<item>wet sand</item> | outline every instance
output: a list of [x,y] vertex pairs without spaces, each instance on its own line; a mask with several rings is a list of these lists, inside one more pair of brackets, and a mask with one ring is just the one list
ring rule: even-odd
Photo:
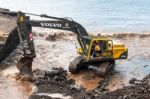
[[[149,41],[150,41],[150,37],[146,37],[142,38],[138,36],[134,37],[129,37],[122,39],[121,40],[126,43],[129,49],[129,56],[127,60],[124,60],[116,61],[116,65],[115,70],[118,72],[113,75],[109,84],[107,88],[111,91],[115,90],[124,86],[130,85],[128,84],[129,80],[134,77],[138,79],[141,79],[150,72],[150,51],[149,53],[150,48]],[[34,60],[33,65],[33,69],[47,70],[48,71],[52,69],[54,67],[61,67],[67,70],[68,68],[69,63],[77,56],[76,50],[77,42],[74,36],[72,38],[70,35],[71,40],[61,39],[56,39],[56,41],[49,41],[45,40],[45,37],[36,37],[35,40],[35,44],[37,56]],[[7,58],[8,59],[3,62],[7,64],[7,68],[5,68],[0,72],[4,75],[1,75],[1,86],[10,85],[12,86],[7,87],[1,87],[0,96],[1,94],[2,99],[10,99],[6,97],[8,96],[7,95],[4,90],[7,90],[7,93],[10,93],[10,98],[21,99],[18,97],[25,97],[24,99],[28,97],[31,93],[33,89],[31,89],[35,86],[28,84],[18,84],[18,82],[14,80],[10,80],[12,79],[9,75],[19,72],[15,69],[15,64],[20,57],[21,52],[18,48],[12,55]],[[88,72],[83,73],[81,72],[79,76],[79,74],[75,75],[71,75],[69,74],[71,78],[75,80],[76,83],[86,88],[87,91],[91,90],[97,87],[99,80],[100,77],[91,75],[90,76]],[[92,77],[92,79],[86,79],[86,77]],[[17,93],[16,94],[15,96],[12,92],[13,92]]]
[[0,98],[3,99],[28,99],[28,98],[32,93],[33,88],[33,84],[28,82],[22,82],[24,83],[20,82],[17,82],[12,79],[8,78],[10,79],[1,76],[0,79],[1,83],[0,81]]
[[[131,36],[127,34],[127,36],[122,39],[121,39],[118,37],[117,39],[122,41],[123,42],[128,46],[129,50],[129,56],[127,60],[120,60],[116,61],[116,64],[115,69],[117,73],[116,74],[112,76],[110,83],[108,87],[109,90],[112,91],[122,87],[125,86],[129,85],[128,81],[132,78],[134,77],[138,79],[142,79],[144,76],[148,74],[150,70],[150,65],[149,67],[150,61],[150,51],[149,53],[150,47],[149,43],[150,37],[142,37],[138,35],[136,36]],[[75,49],[76,45],[72,45],[72,42],[68,41],[59,41],[53,42],[48,43],[47,41],[35,40],[39,48],[43,48],[43,49],[44,52],[38,51],[37,55],[38,54],[43,53],[43,60],[41,60],[40,56],[34,60],[37,62],[42,63],[43,66],[42,69],[46,67],[44,66],[49,66],[46,68],[55,67],[61,67],[67,70],[69,63],[73,58],[77,56],[76,51]],[[97,86],[97,82],[98,82],[100,77],[96,76],[95,77],[97,78],[90,80],[86,80],[85,77],[89,74],[87,73],[81,73],[81,75],[71,75],[71,78],[74,78],[78,84],[80,84],[87,88],[87,90],[93,89]],[[51,63],[44,63],[44,59],[50,60]],[[51,49],[44,49],[45,48],[49,47],[48,46],[51,48],[51,46],[55,46],[55,47]],[[76,43],[76,41],[74,38],[73,42]],[[42,45],[41,43],[42,42],[46,45]],[[62,43],[60,44],[59,42],[60,42]],[[90,84],[91,82],[91,86]]]
[[[34,59],[33,66],[33,70],[37,69],[49,71],[54,67],[56,68],[60,67],[64,69],[64,70],[68,70],[68,66],[71,61],[77,56],[78,56],[76,52],[76,46],[78,46],[78,43],[75,36],[69,32],[63,31],[53,31],[55,30],[50,31],[49,29],[34,28],[35,38],[35,45],[37,57]],[[129,49],[129,56],[127,60],[120,60],[116,61],[116,68],[115,66],[116,74],[112,75],[108,86],[107,87],[109,91],[113,91],[119,88],[129,85],[129,80],[132,78],[142,79],[145,76],[150,73],[150,43],[149,45],[150,38],[150,34],[116,34],[112,35],[115,39],[123,41],[128,47]],[[21,58],[22,53],[18,47],[15,51],[0,64],[0,98],[3,99],[28,99],[28,98],[32,93],[36,89],[33,83],[27,82],[22,82],[18,80],[16,80],[16,73],[18,73],[18,71],[15,66],[16,62]],[[85,71],[83,72],[79,72],[81,73],[75,75],[68,73],[69,77],[75,80],[75,83],[81,86],[82,86],[88,91],[94,90],[98,86],[100,81],[101,81],[101,78],[94,73],[89,71]],[[16,22],[15,17],[4,16],[0,15],[0,37],[3,37],[4,35],[9,33],[11,29],[15,27]],[[57,33],[55,38],[53,38],[55,33]],[[0,39],[4,39],[6,38],[2,38]],[[49,95],[51,94],[50,92]]]
[[11,30],[16,26],[16,17],[9,16],[5,15],[2,15],[0,12],[0,37],[7,35],[8,35],[8,34],[10,31]]
[[82,71],[77,74],[73,74],[69,73],[69,77],[75,80],[76,84],[83,86],[85,89],[86,87],[86,91],[94,90],[98,85],[98,84],[102,79],[103,81],[103,78],[98,76],[98,75],[93,72],[88,71],[90,72],[86,71]]

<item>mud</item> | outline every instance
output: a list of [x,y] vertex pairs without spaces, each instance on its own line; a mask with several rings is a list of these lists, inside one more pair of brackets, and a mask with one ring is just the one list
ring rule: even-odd
[[[115,73],[106,79],[102,79],[93,72],[89,71],[81,71],[79,74],[75,75],[68,73],[68,67],[70,62],[77,56],[76,49],[79,46],[76,37],[73,33],[64,31],[51,30],[49,29],[33,28],[35,45],[37,57],[34,59],[33,66],[34,74],[35,76],[34,83],[28,82],[20,81],[16,75],[18,71],[15,66],[17,61],[21,58],[22,53],[19,46],[8,58],[0,64],[0,98],[5,99],[29,99],[29,95],[31,99],[45,98],[44,99],[57,98],[71,99],[69,98],[78,99],[95,99],[93,98],[102,99],[117,99],[115,98],[123,99],[121,98],[128,99],[133,98],[138,99],[145,98],[149,97],[149,76],[143,80],[143,76],[144,77],[150,73],[150,43],[149,45],[150,37],[150,33],[140,34],[132,33],[112,34],[108,35],[108,34],[102,35],[104,36],[106,35],[113,39],[118,41],[122,41],[128,46],[129,50],[129,56],[127,60],[116,61]],[[12,35],[8,41],[18,40],[13,38],[17,31],[16,29],[10,30],[15,26],[14,24],[15,17],[11,16],[4,15],[0,15],[0,25],[1,35],[9,33]],[[129,82],[132,78],[136,78],[135,84],[129,84]],[[104,85],[101,85],[101,81],[105,82]],[[4,19],[6,25],[2,26],[4,23]],[[11,22],[10,18],[14,18]],[[12,24],[14,26],[8,26]],[[10,45],[10,42],[6,43]],[[4,55],[4,53],[0,55]],[[7,28],[10,27],[10,29]]]
[[[36,99],[44,97],[44,99],[49,98],[68,98],[72,97],[76,99],[98,97],[106,93],[112,92],[112,93],[116,90],[123,88],[129,85],[129,80],[132,78],[136,78],[142,80],[142,78],[148,74],[149,74],[150,68],[149,63],[150,65],[150,58],[149,47],[150,49],[149,40],[150,38],[148,37],[141,38],[140,36],[133,37],[122,39],[122,41],[126,43],[128,45],[129,49],[129,55],[128,60],[118,61],[116,63],[115,72],[116,70],[115,74],[110,77],[109,82],[109,84],[107,80],[103,82],[105,82],[107,87],[102,90],[101,82],[101,78],[97,76],[97,75],[90,71],[84,71],[79,74],[75,75],[71,75],[67,70],[70,62],[71,61],[77,56],[76,51],[77,42],[75,37],[70,36],[68,40],[64,40],[65,35],[60,39],[55,39],[57,40],[52,42],[45,40],[46,36],[41,37],[37,35],[38,36],[34,38],[37,56],[34,60],[33,65],[33,70],[40,69],[40,70],[35,71],[35,80],[34,84],[36,85],[37,89],[37,91],[34,90],[34,86],[26,86],[27,89],[32,89],[31,93],[33,91],[34,91],[33,95],[30,96],[30,91],[27,95],[25,91],[14,91],[16,92],[18,97],[22,96],[22,94],[26,96],[31,98]],[[2,77],[6,77],[5,78],[2,82],[2,86],[3,86],[5,81],[10,80],[11,77],[12,79],[12,75],[18,72],[15,66],[15,64],[20,57],[21,57],[21,52],[19,47],[18,49],[13,52],[1,65],[2,70],[1,68]],[[56,77],[54,76],[48,76],[44,74],[47,72],[51,72],[53,67],[58,68],[64,68],[59,71],[64,71],[60,74],[56,73]],[[10,87],[6,87],[6,89],[4,88],[0,89],[2,90],[16,90]],[[3,99],[6,99],[7,96],[2,93]],[[57,78],[62,80],[58,81],[56,80]],[[16,81],[12,81],[10,82],[16,83]],[[18,86],[14,86],[14,87],[18,89]],[[23,84],[21,88],[24,88]],[[81,93],[85,93],[83,94],[81,96]],[[141,48],[142,49],[137,49],[137,48]],[[76,89],[80,89],[79,91]],[[36,31],[36,29],[33,30]]]
[[[119,99],[117,98],[122,99],[149,99],[150,95],[150,75],[147,75],[143,80],[139,80],[135,79],[129,82],[132,82],[132,85],[125,87],[121,89],[118,89],[112,92],[109,92],[107,89],[103,90],[98,85],[94,90],[88,91],[86,91],[82,86],[78,86],[73,79],[69,79],[71,78],[67,75],[67,71],[66,71],[61,68],[55,68],[50,71],[44,71],[36,70],[34,73],[35,77],[36,76],[34,84],[38,87],[38,90],[31,95],[30,98],[31,99],[42,99],[40,98],[47,99]],[[105,83],[108,83],[106,80]],[[55,97],[53,96],[54,94],[55,96]]]
[[27,82],[21,83],[23,82],[16,82],[12,79],[9,79],[4,77],[0,77],[1,82],[0,85],[0,98],[3,99],[27,99],[30,94],[31,96],[32,90],[32,85],[33,87],[32,83]]
[[[86,94],[78,94],[80,95],[75,97],[70,94],[66,95],[69,96],[70,96],[76,99],[80,98],[78,99],[84,98],[82,99],[89,98],[99,98],[103,99],[102,97],[107,96],[106,92],[107,93],[112,93],[116,90],[120,89],[124,90],[124,87],[129,86],[129,80],[133,78],[133,77],[138,79],[142,80],[142,78],[148,74],[149,74],[150,66],[149,68],[150,60],[149,62],[150,55],[149,51],[150,46],[148,41],[150,40],[149,34],[142,34],[144,35],[138,34],[139,35],[133,34],[123,34],[124,35],[124,38],[120,38],[119,36],[114,36],[115,39],[123,41],[129,48],[129,55],[128,60],[118,61],[117,60],[115,69],[116,70],[115,74],[110,77],[110,79],[109,84],[107,80],[106,82],[106,86],[108,83],[108,86],[102,90],[100,86],[101,78],[96,75],[93,72],[93,74],[90,72],[82,72],[76,75],[69,74],[69,77],[75,81],[74,83],[79,86],[81,86],[85,88],[84,91],[81,87],[81,90]],[[75,49],[76,45],[72,46],[72,45],[69,40],[64,40],[58,39],[50,44],[49,44],[45,41],[42,40],[45,45],[37,44],[40,49],[41,47],[44,54],[45,54],[44,57],[42,56],[44,59],[48,59],[51,58],[51,63],[42,63],[42,65],[47,66],[47,69],[51,70],[50,68],[55,67],[63,67],[66,71],[68,66],[67,62],[71,61],[73,58],[77,56],[76,54],[72,55],[72,53],[75,53],[74,47]],[[47,91],[49,93],[45,94],[42,94],[46,96],[39,96],[40,97],[45,97],[49,98],[51,92]],[[76,40],[73,35],[71,42],[72,43],[76,44]],[[48,47],[52,48],[51,50],[43,49],[46,48]],[[41,62],[40,58],[35,60],[41,63]],[[41,42],[42,41],[37,39],[36,42]],[[60,92],[60,93],[56,91],[56,93],[63,94],[65,93],[61,92],[63,93]],[[50,54],[54,57],[49,57],[48,54]],[[60,58],[63,62],[62,64],[61,61],[58,61]],[[66,48],[68,49],[66,50],[64,46],[68,47]],[[111,97],[106,97],[106,99],[108,99]],[[117,91],[116,94],[120,95]],[[41,68],[44,70],[44,68],[46,69],[45,67]],[[38,96],[36,95],[35,95],[36,99]],[[123,95],[119,97],[122,98],[122,97],[124,94]],[[60,52],[63,50],[63,53]],[[55,52],[57,49],[57,53]],[[69,91],[70,93],[70,89],[68,89]],[[112,95],[112,97],[116,97]],[[123,35],[121,34],[119,34],[119,35]],[[61,42],[61,44],[58,43]],[[62,53],[61,54],[61,55],[58,54]],[[67,57],[65,56],[66,54],[67,56]],[[65,60],[62,60],[64,59],[65,57]],[[50,53],[48,52],[51,51]],[[41,90],[44,88],[40,89]]]
[[146,76],[146,78],[145,76],[143,80],[136,80],[132,82],[134,83],[130,86],[124,87],[123,89],[119,89],[113,92],[105,94],[100,97],[96,97],[100,99],[100,98],[107,99],[111,99],[109,98],[114,99],[118,98],[121,99],[149,99],[150,97],[150,74]]
[[[6,58],[17,46],[19,43],[19,38],[17,32],[18,32],[16,26],[16,21],[17,17],[15,16],[8,15],[0,13],[0,56],[1,54],[0,58],[0,62]],[[0,8],[0,11],[3,10],[1,11],[5,10]]]
[[[67,73],[67,71],[62,69],[63,68],[54,68],[50,71],[43,71],[37,70],[34,72],[35,78],[34,84],[36,85],[38,89],[37,91],[33,93],[34,94],[30,96],[30,99],[38,99],[42,98],[47,99],[54,98],[54,99],[56,98],[59,99],[57,98],[63,99],[61,98],[65,97],[64,99],[68,98],[71,99],[71,98],[76,99],[83,99],[87,98],[89,94],[93,94],[96,92],[92,91],[90,91],[84,90],[86,89],[82,86],[77,84],[74,79],[70,78]],[[95,87],[97,91],[102,92],[104,91],[101,86],[100,83],[102,81],[99,81],[99,86]],[[53,96],[50,96],[53,94],[60,94],[62,96],[58,96],[56,95],[55,98]],[[105,83],[108,83],[106,80]]]
[[[7,35],[8,35],[8,34],[16,25],[16,17],[14,17],[6,15],[0,13],[0,36]],[[4,26],[4,24],[5,24],[5,25]]]
[[32,94],[32,90],[33,92],[35,88],[36,90],[36,88],[33,84],[33,83],[26,81],[21,81],[20,79],[16,79],[18,78],[18,71],[15,65],[16,65],[17,59],[18,61],[21,56],[21,54],[20,47],[19,47],[14,51],[13,52],[13,53],[8,56],[4,61],[0,63],[0,99],[28,99],[28,97]]
[[[38,99],[48,97],[50,98],[49,94],[60,94],[64,97],[68,97],[72,96],[75,97],[79,95],[77,94],[83,93],[81,92],[85,90],[81,87],[76,85],[74,80],[69,78],[68,74],[67,76],[67,71],[62,69],[63,68],[56,68],[52,69],[52,71],[44,71],[36,70],[34,73],[34,75],[36,75],[34,84],[38,87],[38,91],[34,93],[34,94],[30,96],[30,99]],[[39,95],[41,94],[45,93],[44,94],[46,95]],[[60,97],[55,97],[58,98],[62,98]]]
[[89,71],[81,71],[77,74],[73,74],[69,73],[69,77],[72,79],[74,79],[76,84],[83,86],[85,89],[86,87],[86,91],[94,90],[98,85],[98,84],[102,79],[103,81],[103,78],[93,72]]

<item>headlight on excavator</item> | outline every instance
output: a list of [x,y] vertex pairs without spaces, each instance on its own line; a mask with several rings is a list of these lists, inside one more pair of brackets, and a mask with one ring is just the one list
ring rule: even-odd
[[82,54],[83,52],[83,50],[80,46],[78,49],[77,47],[77,52],[78,54]]

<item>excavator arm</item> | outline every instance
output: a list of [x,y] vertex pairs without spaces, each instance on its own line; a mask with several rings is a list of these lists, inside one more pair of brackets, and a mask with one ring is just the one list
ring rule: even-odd
[[[17,65],[17,66],[19,70],[22,75],[27,75],[31,76],[32,74],[32,64],[33,58],[35,58],[36,57],[34,44],[32,31],[32,27],[53,28],[51,29],[55,29],[64,30],[70,31],[76,34],[77,35],[77,39],[82,49],[86,48],[86,44],[89,43],[84,37],[89,35],[88,34],[84,28],[83,26],[76,22],[71,19],[63,18],[54,17],[46,15],[38,15],[27,13],[20,12],[16,13],[18,14],[17,24],[19,39],[20,37],[20,42],[22,46],[23,54],[23,56],[19,61]],[[38,16],[40,17],[50,19],[48,20],[32,20],[29,18],[31,17],[26,15],[31,15]]]
[[[69,18],[61,18],[45,15],[44,14],[40,15],[28,13],[20,12],[4,11],[0,11],[1,13],[8,14],[14,16],[18,16],[17,21],[17,25],[18,33],[22,47],[23,52],[23,56],[19,61],[17,65],[17,66],[19,70],[22,75],[26,75],[30,77],[31,77],[32,73],[32,62],[33,60],[36,56],[34,44],[32,31],[32,27],[39,27],[56,29],[63,30],[71,31],[77,35],[77,39],[80,45],[81,49],[79,52],[81,55],[71,62],[69,66],[69,71],[72,73],[76,73],[80,67],[80,66],[85,65],[89,68],[101,72],[102,75],[104,75],[114,67],[115,61],[117,59],[126,59],[128,50],[126,46],[123,44],[114,44],[113,41],[108,38],[102,37],[90,37],[83,26],[73,20]],[[36,16],[43,18],[47,18],[43,20],[31,20],[30,17],[31,15]],[[97,52],[94,50],[92,49],[97,46],[101,47],[101,50]],[[99,55],[94,55],[94,53],[96,53]],[[102,70],[99,70],[99,66],[101,69]],[[98,65],[98,66],[95,66],[95,64]]]

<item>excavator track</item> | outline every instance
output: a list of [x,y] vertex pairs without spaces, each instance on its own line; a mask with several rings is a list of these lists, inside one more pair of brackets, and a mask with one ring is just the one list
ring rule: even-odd
[[111,79],[112,72],[114,71],[115,63],[115,61],[113,60],[108,61],[104,61],[93,63],[95,62],[91,63],[87,64],[87,62],[85,65],[83,61],[82,63],[83,60],[81,56],[76,57],[70,64],[69,67],[69,72],[73,73],[73,74],[78,72],[82,66],[83,68],[86,67],[91,70],[95,72],[96,76],[98,73],[98,77],[99,75],[101,80],[99,82],[98,89],[97,87],[98,92],[100,92],[105,91],[107,86],[108,86]]
[[99,76],[104,77],[105,77],[107,68],[109,64],[109,62],[105,62],[100,64],[89,65],[88,68],[95,71]]
[[69,68],[69,72],[73,73],[77,73],[80,69],[80,68],[85,67],[89,67],[87,68],[95,71],[95,72],[99,74],[99,76],[104,77],[109,73],[111,73],[111,71],[113,71],[115,65],[115,61],[114,60],[102,61],[96,62],[84,63],[83,60],[82,56],[80,56],[76,57],[72,62],[70,62]]
[[[105,88],[108,86],[111,79],[112,73],[114,72],[115,62],[114,60],[110,61],[105,61],[100,64],[95,65],[98,67],[95,69],[97,70],[94,70],[98,75],[99,77],[100,75],[101,79],[98,86],[96,90],[98,91],[96,91],[99,95],[99,92],[102,92],[108,89]],[[98,71],[97,69],[101,69],[99,70]]]
[[105,91],[107,86],[108,86],[111,79],[112,74],[114,73],[115,65],[115,61],[113,60],[111,61],[105,62],[101,64],[100,63],[99,69],[100,67],[103,71],[103,73],[98,73],[100,77],[101,76],[103,79],[99,82],[98,91],[100,92]]
[[[106,74],[110,74],[113,70],[115,65],[115,62],[113,61],[103,61],[98,64],[94,64],[97,66],[90,67],[92,66],[87,67],[96,71],[97,74],[98,72],[99,76],[104,77],[108,75]],[[94,68],[93,69],[93,67],[94,67]]]
[[69,72],[70,72],[74,74],[78,72],[79,71],[82,60],[82,58],[83,57],[79,56],[77,57],[71,62],[70,63],[69,68]]
[[107,86],[108,86],[111,79],[111,75],[110,74],[106,74],[104,78],[103,76],[103,78],[99,83],[98,89],[97,92],[101,92],[105,91]]

